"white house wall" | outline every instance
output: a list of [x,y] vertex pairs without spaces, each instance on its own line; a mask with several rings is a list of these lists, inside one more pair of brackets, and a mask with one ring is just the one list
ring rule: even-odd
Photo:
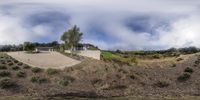
[[[82,51],[77,51],[77,54],[81,56],[89,57],[95,59],[100,60],[101,51],[99,50],[80,50]],[[71,51],[69,50],[65,50],[66,53],[71,53]]]

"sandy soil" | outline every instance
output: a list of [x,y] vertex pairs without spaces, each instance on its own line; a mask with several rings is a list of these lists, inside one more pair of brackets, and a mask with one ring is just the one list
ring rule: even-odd
[[30,65],[34,67],[48,68],[56,68],[61,69],[63,68],[72,66],[77,64],[81,62],[80,61],[67,57],[57,52],[46,52],[34,54],[28,54],[24,52],[10,52],[7,54],[18,60],[26,64]]

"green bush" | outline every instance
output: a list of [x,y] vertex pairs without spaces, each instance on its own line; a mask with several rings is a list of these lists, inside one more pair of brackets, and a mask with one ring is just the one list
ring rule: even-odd
[[11,62],[9,62],[8,65],[10,66],[15,65]]
[[24,64],[23,69],[29,69],[32,68],[28,65],[25,65]]
[[0,79],[0,87],[4,89],[4,88],[8,88],[12,87],[16,85],[16,83],[9,78],[7,77]]
[[19,70],[21,68],[18,66],[12,66],[12,69],[15,70]]
[[16,77],[25,77],[26,75],[27,74],[23,71],[18,71],[16,75],[18,76]]
[[193,73],[193,69],[188,67],[184,70],[184,72]]
[[0,71],[0,77],[9,77],[11,74],[9,71]]
[[14,63],[18,63],[20,61],[14,60]]
[[181,81],[185,81],[189,79],[190,79],[191,75],[190,73],[186,72],[184,73],[178,77],[178,80]]
[[136,79],[135,75],[130,75],[129,77],[134,80],[135,79]]
[[24,64],[21,62],[19,62],[18,65],[21,66]]
[[42,69],[37,67],[33,67],[32,70],[33,73],[38,73],[42,71]]
[[48,70],[46,71],[48,75],[51,75],[58,74],[59,71],[57,69],[53,69],[49,68],[50,69],[46,69]]
[[59,81],[59,84],[63,86],[67,86],[75,80],[73,77],[69,76],[65,76],[64,78],[63,76],[63,79]]
[[152,57],[155,59],[160,59],[161,57],[162,56],[158,54],[154,54]]
[[31,82],[33,83],[37,83],[41,84],[42,83],[46,83],[48,81],[46,80],[48,79],[37,76],[32,76],[30,79]]
[[178,58],[177,61],[181,61],[185,59],[182,58]]
[[157,86],[161,88],[168,87],[169,85],[169,83],[167,81],[161,80],[157,82],[156,85]]
[[101,79],[96,79],[92,81],[92,85],[95,87],[100,88],[104,86],[105,84],[105,82]]
[[176,67],[176,64],[172,64],[172,67]]
[[1,64],[6,64],[5,61],[1,61]]
[[4,65],[0,65],[0,70],[5,69],[6,69],[8,68]]
[[13,61],[11,61],[11,60],[7,60],[8,63]]

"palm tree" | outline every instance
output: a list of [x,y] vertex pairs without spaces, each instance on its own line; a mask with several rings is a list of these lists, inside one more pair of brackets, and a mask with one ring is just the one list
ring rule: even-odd
[[62,34],[64,35],[61,36],[61,40],[65,42],[66,46],[70,48],[70,49],[73,54],[73,51],[77,50],[75,48],[81,40],[82,38],[83,33],[79,31],[81,30],[75,25],[75,26],[72,27],[72,28]]

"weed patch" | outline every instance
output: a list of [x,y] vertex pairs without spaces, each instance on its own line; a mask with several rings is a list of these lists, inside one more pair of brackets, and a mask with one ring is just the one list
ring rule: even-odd
[[75,80],[76,79],[70,76],[66,76],[62,78],[59,82],[60,85],[63,86],[67,86]]
[[32,70],[33,73],[38,73],[42,71],[42,69],[37,67],[33,67]]
[[12,87],[16,85],[16,83],[9,78],[7,77],[0,79],[0,87],[3,88],[3,89]]

